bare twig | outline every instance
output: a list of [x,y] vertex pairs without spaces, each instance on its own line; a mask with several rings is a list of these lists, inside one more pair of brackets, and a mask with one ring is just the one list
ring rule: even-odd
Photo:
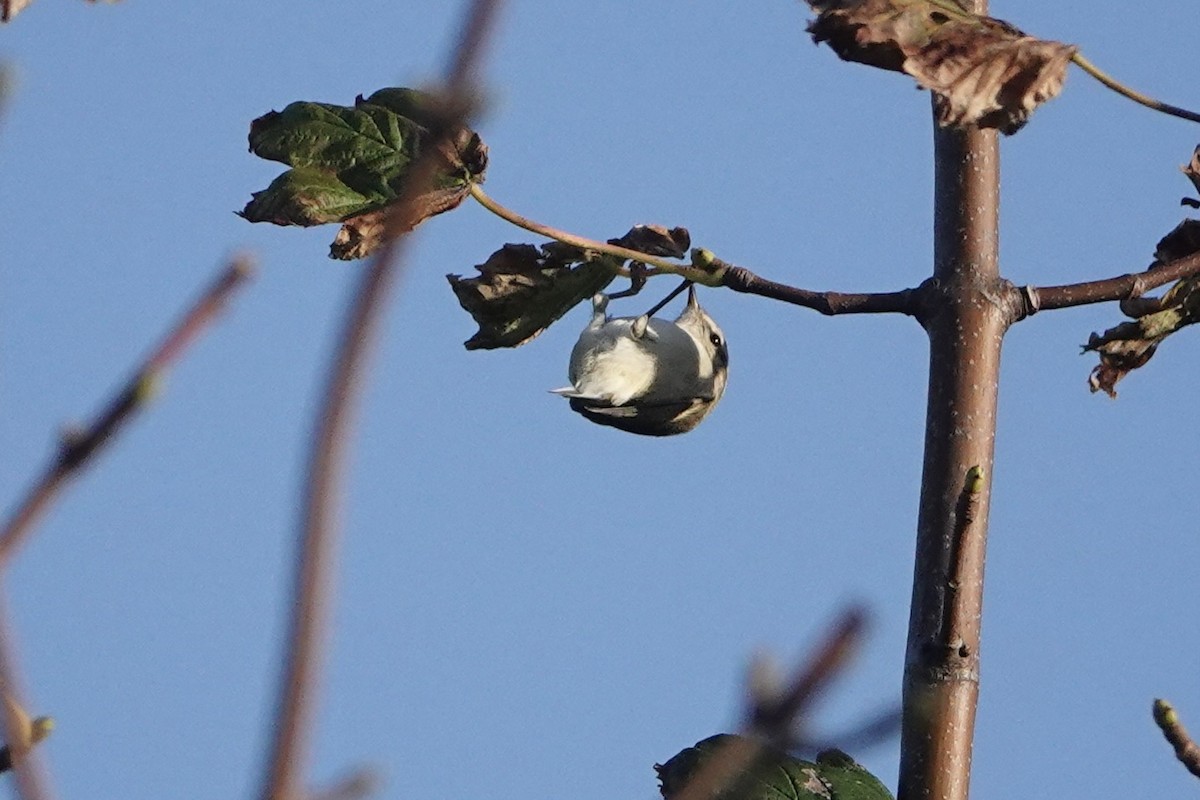
[[[797,745],[807,747],[811,741],[794,741],[793,732],[803,727],[813,702],[830,682],[842,673],[850,657],[862,638],[866,617],[865,611],[859,607],[851,607],[842,613],[781,691],[749,691],[742,735],[729,738],[696,772],[682,789],[672,796],[671,800],[711,800],[748,768],[768,745],[785,752]],[[853,733],[877,739],[895,732],[899,723],[899,712],[889,711],[870,720]]]
[[1200,747],[1184,727],[1172,705],[1164,699],[1155,699],[1153,706],[1153,718],[1167,740],[1173,747],[1177,758],[1193,775],[1200,777]]
[[834,748],[850,752],[878,744],[895,736],[901,725],[901,709],[897,705],[880,711],[842,732],[805,743],[807,748],[818,752]]
[[251,274],[250,262],[243,257],[230,263],[94,420],[87,428],[64,435],[54,458],[0,529],[0,569],[8,563],[68,480],[80,471],[103,446],[110,441],[124,423],[143,407],[152,394],[159,377],[179,356],[183,350],[212,322],[234,291]]
[[1029,316],[1039,310],[1057,309],[1104,302],[1123,301],[1132,296],[1157,288],[1170,282],[1200,274],[1200,252],[1139,273],[1127,274],[1107,279],[1040,288],[1028,286],[1020,290],[1024,300],[1021,318]]
[[723,285],[735,291],[763,296],[812,309],[826,315],[880,313],[898,313],[912,315],[916,313],[917,291],[912,289],[885,293],[848,293],[812,291],[783,284],[761,278],[745,268],[731,266],[724,271]]
[[0,63],[0,122],[2,122],[7,111],[9,100],[13,87],[14,81],[11,68],[7,64]]
[[369,767],[359,767],[339,779],[331,785],[323,789],[311,793],[307,796],[307,800],[361,800],[377,792],[382,782],[377,772]]
[[861,641],[866,622],[865,610],[856,606],[846,610],[831,627],[820,644],[811,651],[807,660],[797,668],[784,692],[776,698],[751,698],[753,704],[749,711],[747,729],[764,736],[786,749],[790,742],[794,721],[804,719],[813,701],[843,670]]
[[327,382],[312,441],[305,489],[286,657],[272,729],[274,735],[261,794],[262,800],[292,800],[301,796],[319,677],[328,632],[338,528],[335,520],[341,488],[347,440],[370,346],[380,325],[383,302],[395,280],[404,239],[394,235],[410,206],[435,177],[441,140],[445,140],[469,109],[473,76],[481,57],[482,45],[498,11],[499,0],[473,0],[458,47],[449,67],[445,91],[446,115],[439,130],[430,131],[433,142],[413,166],[403,192],[390,209],[384,224],[390,233],[364,271],[347,314]]

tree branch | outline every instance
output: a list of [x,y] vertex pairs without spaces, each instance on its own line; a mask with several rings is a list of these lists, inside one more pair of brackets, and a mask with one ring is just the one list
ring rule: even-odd
[[[974,728],[979,686],[979,655],[985,553],[997,407],[1001,343],[1012,312],[1004,298],[1013,291],[999,276],[998,249],[999,151],[996,130],[950,130],[935,127],[934,278],[922,284],[920,318],[930,340],[929,382],[921,491],[905,669],[898,800],[967,800],[969,789]],[[976,13],[986,13],[986,2],[977,0],[969,6]]]
[[1156,699],[1153,705],[1153,718],[1167,740],[1172,746],[1178,759],[1193,775],[1200,777],[1200,747],[1185,729],[1174,708],[1166,700]]
[[1023,301],[1023,312],[1018,319],[1030,316],[1040,310],[1050,310],[1104,302],[1125,300],[1179,279],[1200,275],[1200,252],[1144,271],[1100,280],[1040,288],[1030,286],[1022,287],[1020,291]]
[[285,663],[279,686],[276,715],[271,724],[273,737],[260,795],[263,800],[292,800],[304,796],[303,781],[316,708],[316,697],[328,633],[338,534],[337,514],[343,479],[346,447],[370,349],[381,322],[383,303],[396,279],[405,240],[403,221],[420,195],[436,178],[441,141],[447,138],[471,110],[474,76],[487,34],[491,31],[500,0],[474,0],[470,5],[456,51],[452,57],[443,94],[444,117],[438,130],[431,130],[431,143],[411,168],[404,190],[385,214],[383,244],[365,268],[345,318],[313,434],[305,486]]
[[176,361],[182,352],[216,317],[232,294],[252,274],[249,259],[237,258],[229,264],[128,381],[86,429],[73,431],[63,435],[56,456],[0,529],[0,568],[4,567],[70,478],[83,469],[94,456],[150,398],[163,371]]
[[764,279],[745,268],[726,264],[723,276],[722,285],[735,291],[762,296],[815,310],[825,315],[881,313],[896,313],[916,315],[917,290],[909,289],[886,293],[847,293],[814,291],[791,286]]

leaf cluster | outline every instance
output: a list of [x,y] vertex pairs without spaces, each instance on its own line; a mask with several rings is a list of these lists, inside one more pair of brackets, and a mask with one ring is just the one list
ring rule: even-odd
[[330,257],[346,260],[366,257],[383,239],[383,211],[399,197],[415,161],[427,147],[439,146],[437,175],[430,188],[422,193],[402,220],[392,220],[394,233],[406,232],[432,216],[457,207],[467,195],[471,181],[481,181],[487,165],[487,149],[475,132],[462,126],[443,132],[445,115],[433,95],[407,88],[383,88],[364,99],[360,94],[353,106],[303,101],[291,103],[280,112],[272,111],[252,121],[249,137],[250,151],[262,158],[283,163],[290,167],[250,200],[239,214],[249,221],[309,227],[338,221],[344,224],[331,247]]
[[[1145,365],[1167,337],[1190,325],[1200,321],[1200,277],[1179,280],[1159,298],[1134,300],[1122,305],[1135,319],[1121,323],[1100,334],[1092,333],[1082,350],[1097,352],[1101,360],[1089,377],[1089,387],[1093,392],[1102,391],[1115,399],[1117,395],[1115,385],[1131,371]],[[1179,259],[1200,253],[1200,220],[1189,219],[1182,222],[1158,243],[1151,269],[1161,268]]]
[[[526,244],[506,244],[477,266],[478,276],[467,278],[451,273],[447,278],[460,304],[479,324],[479,331],[464,343],[467,349],[493,349],[519,346],[533,339],[572,308],[601,291],[621,272],[627,262],[614,256],[551,241],[539,247]],[[608,240],[610,244],[642,252],[650,256],[683,257],[690,245],[690,237],[686,229],[639,224],[622,237]]]

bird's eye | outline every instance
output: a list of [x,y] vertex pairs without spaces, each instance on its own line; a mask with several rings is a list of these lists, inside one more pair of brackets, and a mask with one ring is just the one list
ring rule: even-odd
[[716,333],[712,333],[709,338],[711,343],[715,346],[720,347],[722,342],[720,335]]

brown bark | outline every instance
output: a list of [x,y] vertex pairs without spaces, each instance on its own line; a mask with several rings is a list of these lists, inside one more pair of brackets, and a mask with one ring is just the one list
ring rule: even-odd
[[1014,288],[998,275],[998,195],[999,155],[996,131],[955,131],[938,129],[935,134],[935,264],[933,277],[921,286],[918,316],[930,338],[930,365],[924,464],[914,574],[914,585],[906,656],[899,796],[903,800],[964,800],[968,796],[975,714],[979,685],[980,622],[989,495],[994,446],[998,382],[1002,337],[1018,309],[1019,298]]

